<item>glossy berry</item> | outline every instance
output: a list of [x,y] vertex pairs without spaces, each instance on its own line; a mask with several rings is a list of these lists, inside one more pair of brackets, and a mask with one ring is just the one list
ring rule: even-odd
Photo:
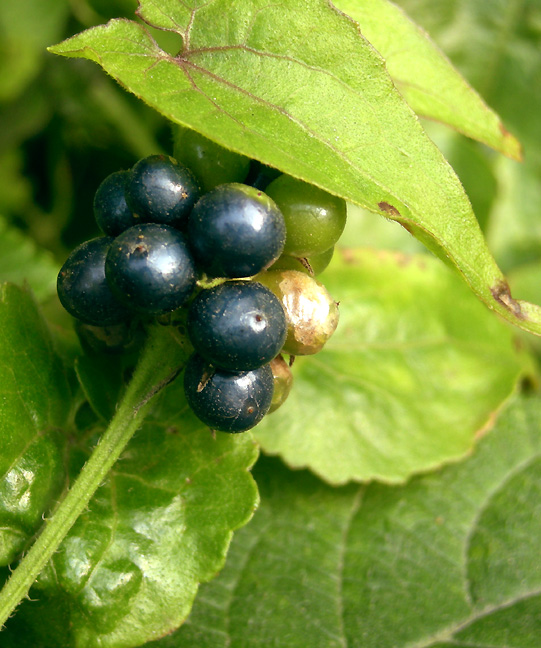
[[164,224],[179,228],[185,227],[188,216],[199,197],[200,191],[196,178],[189,169],[185,167],[169,156],[161,155],[152,155],[138,161],[131,170],[126,189],[126,201],[140,223],[150,222]]
[[250,159],[225,148],[195,131],[179,126],[174,126],[174,157],[182,164],[189,168],[197,178],[203,193],[208,192],[219,184],[244,181],[250,169]]
[[287,175],[282,175],[271,183],[266,190],[268,194],[276,203],[282,212],[284,217],[287,233],[284,253],[297,257],[307,257],[324,252],[335,245],[343,231],[346,223],[347,214],[345,201],[314,186]]
[[273,263],[281,254],[285,241],[285,225],[280,211],[268,196],[255,188],[236,183],[231,183],[219,186],[202,197],[195,206],[190,216],[188,226],[188,235],[195,259],[205,272],[211,276],[237,278],[253,276]]
[[94,210],[94,214],[97,224],[104,233],[110,236],[116,236],[136,223],[132,210],[127,206],[125,195],[126,184],[129,177],[129,171],[118,171],[107,176],[99,186],[95,194],[93,206]]
[[189,337],[196,351],[216,367],[231,371],[243,371],[257,368],[271,361],[279,352],[283,345],[286,335],[286,323],[285,314],[280,302],[270,290],[259,283],[247,281],[230,281],[201,292],[190,305],[187,324]]
[[127,306],[138,313],[154,315],[172,311],[180,307],[191,295],[195,287],[196,273],[194,264],[183,234],[176,229],[163,225],[148,223],[130,228],[117,237],[112,244],[106,259],[106,276],[113,292]]
[[196,416],[212,429],[232,433],[243,432],[255,426],[266,414],[270,406],[273,393],[273,376],[269,364],[251,371],[233,373],[215,369],[198,354],[193,354],[187,364],[184,376],[184,388],[187,401]]
[[96,326],[109,326],[119,324],[129,318],[129,313],[113,294],[106,279],[105,272],[105,259],[113,239],[109,237],[102,237],[90,240],[77,247],[70,255],[60,270],[57,281],[57,289],[59,298],[63,306],[70,314],[84,323]]

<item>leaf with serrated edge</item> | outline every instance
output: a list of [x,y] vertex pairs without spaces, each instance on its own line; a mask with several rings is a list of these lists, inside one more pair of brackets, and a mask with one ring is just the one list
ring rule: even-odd
[[[31,598],[38,597],[44,609],[35,614],[31,605],[23,606],[8,627],[10,640],[16,641],[23,627],[30,637],[53,633],[51,648],[63,644],[93,648],[129,648],[167,634],[179,626],[188,614],[200,583],[214,578],[223,565],[233,531],[249,521],[258,503],[258,491],[249,469],[257,458],[257,447],[250,434],[234,435],[219,433],[215,436],[189,412],[182,391],[182,380],[167,388],[163,401],[140,431],[134,437],[102,486],[91,500],[88,511],[79,518],[39,580]],[[61,625],[58,619],[70,619]],[[62,636],[56,626],[69,636]]]
[[472,138],[484,143],[516,160],[521,160],[521,146],[515,137],[505,129],[500,118],[490,109],[479,95],[458,72],[422,29],[413,23],[401,9],[387,0],[333,0],[333,4],[357,21],[363,34],[384,57],[389,74],[406,100],[418,115],[444,123]]
[[297,357],[293,366],[294,385],[286,404],[264,420],[253,432],[266,452],[280,455],[291,467],[307,467],[332,484],[376,479],[388,482],[403,482],[411,475],[460,458],[470,451],[478,434],[513,391],[524,370],[527,358],[517,353],[511,329],[489,313],[452,271],[427,255],[412,256],[368,250],[343,250],[336,253],[332,265],[325,271],[324,282],[332,297],[340,303],[340,323],[332,338],[317,356]]
[[235,537],[224,571],[216,581],[203,587],[188,622],[175,634],[147,648],[256,648],[273,645],[272,638],[279,637],[280,648],[344,648],[441,648],[445,647],[538,648],[541,631],[541,573],[539,557],[539,539],[541,531],[541,404],[537,401],[516,403],[502,416],[494,430],[482,440],[475,454],[464,462],[414,480],[401,488],[376,485],[330,489],[307,473],[287,471],[274,460],[260,461],[254,473],[261,490],[261,505],[252,522]]
[[5,283],[0,289],[0,548],[0,565],[9,564],[23,549],[42,523],[42,515],[52,506],[64,483],[65,475],[63,454],[65,441],[62,429],[66,422],[70,406],[70,396],[63,368],[54,350],[50,335],[29,291]]
[[323,0],[244,0],[233,5],[227,0],[210,0],[204,3],[142,0],[138,14],[149,23],[178,33],[183,38],[183,50],[175,57],[162,50],[143,26],[121,18],[83,32],[49,49],[56,54],[93,59],[124,86],[173,121],[189,127],[235,151],[260,160],[403,224],[437,253],[455,264],[471,287],[486,304],[517,326],[541,335],[541,307],[512,299],[508,286],[487,247],[462,186],[395,87],[378,52],[361,36],[357,24]]

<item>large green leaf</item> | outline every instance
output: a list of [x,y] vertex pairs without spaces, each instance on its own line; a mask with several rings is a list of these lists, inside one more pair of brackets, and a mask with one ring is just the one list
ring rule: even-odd
[[538,167],[541,163],[541,123],[537,117],[541,98],[541,85],[537,81],[541,72],[541,50],[540,9],[538,0],[492,0],[488,2],[465,0],[395,0],[415,21],[424,26],[461,72],[518,136],[524,148],[525,159],[534,161]]
[[282,409],[264,419],[254,432],[265,451],[280,455],[291,467],[308,467],[329,482],[339,484],[351,480],[378,480],[399,482],[416,473],[462,457],[471,450],[477,436],[513,390],[524,369],[524,360],[517,352],[511,329],[487,311],[454,273],[429,256],[410,256],[380,252],[345,250],[337,254],[323,278],[331,294],[340,304],[341,321],[334,335],[320,354],[296,359],[293,369],[295,381],[290,395]]
[[271,459],[259,462],[255,472],[263,501],[253,521],[235,537],[225,570],[215,582],[203,587],[188,622],[174,635],[151,645],[156,648],[242,648],[275,645],[284,648],[451,648],[456,645],[465,648],[538,648],[541,634],[541,564],[538,558],[541,533],[541,405],[539,400],[517,404],[505,414],[470,459],[400,487],[377,485],[330,489],[305,472],[288,472]]
[[19,554],[42,523],[42,515],[52,506],[64,483],[64,435],[61,429],[65,426],[70,406],[70,396],[63,368],[54,350],[48,330],[38,311],[31,295],[25,290],[5,283],[0,292],[0,548],[0,564],[7,565]]
[[460,182],[425,133],[395,87],[380,56],[361,35],[357,25],[323,0],[282,0],[270,4],[263,0],[244,0],[233,5],[225,0],[211,0],[205,3],[143,0],[138,13],[146,22],[182,36],[183,50],[175,57],[162,50],[142,25],[118,19],[84,32],[50,49],[57,54],[94,60],[125,87],[172,120],[196,130],[223,145],[313,183],[362,206],[402,223],[434,251],[456,265],[479,297],[514,324],[541,335],[541,307],[514,300],[485,243]]
[[11,226],[0,216],[0,282],[11,282],[21,284],[27,281],[38,299],[45,299],[53,295],[56,291],[56,280],[59,268],[51,253],[38,248],[31,238],[25,236],[22,232]]
[[337,7],[358,21],[363,34],[384,57],[389,73],[406,100],[417,114],[449,125],[457,130],[494,148],[515,159],[521,159],[520,143],[505,128],[500,119],[485,103],[477,93],[462,77],[422,29],[413,23],[401,9],[388,0],[332,0]]
[[[40,599],[39,607],[23,606],[8,627],[6,646],[39,646],[45,648],[69,646],[124,648],[138,645],[168,633],[179,626],[188,614],[200,582],[211,580],[222,567],[233,531],[249,520],[258,502],[257,488],[248,470],[257,457],[257,448],[250,434],[232,435],[220,434],[216,437],[188,411],[181,384],[174,383],[166,392],[164,400],[134,438],[90,503],[88,511],[80,517],[43,573],[31,597]],[[21,633],[28,643],[22,644]]]

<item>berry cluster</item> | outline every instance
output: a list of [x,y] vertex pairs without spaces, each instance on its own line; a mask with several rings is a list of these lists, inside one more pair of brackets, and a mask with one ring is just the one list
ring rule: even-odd
[[250,429],[285,400],[291,385],[291,372],[281,353],[292,356],[318,352],[337,326],[337,306],[314,276],[329,263],[334,245],[345,225],[345,203],[315,187],[246,160],[189,131],[180,131],[175,146],[176,158],[190,161],[192,170],[172,157],[157,154],[138,161],[131,170],[113,173],[102,182],[94,197],[94,214],[104,236],[87,241],[72,251],[58,275],[58,295],[65,309],[78,320],[78,330],[113,331],[139,318],[143,320],[181,309],[186,311],[187,335],[195,350],[184,371],[184,388],[187,400],[194,413],[214,430],[240,432]]

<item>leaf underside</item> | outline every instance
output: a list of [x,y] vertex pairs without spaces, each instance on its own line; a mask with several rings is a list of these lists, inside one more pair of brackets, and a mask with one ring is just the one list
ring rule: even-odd
[[176,57],[161,49],[142,24],[120,19],[86,31],[49,49],[54,53],[96,61],[123,86],[173,121],[193,129],[226,147],[266,163],[403,224],[427,246],[457,267],[476,294],[490,307],[514,324],[541,335],[541,307],[514,299],[505,280],[489,252],[467,198],[454,172],[425,134],[415,116],[396,89],[378,52],[362,37],[357,24],[323,0],[240,1],[233,7],[228,0],[211,0],[205,3],[143,0],[138,12],[143,20],[154,26],[180,35],[182,48]]
[[476,91],[469,85],[427,35],[397,6],[387,0],[333,0],[333,4],[357,21],[364,36],[383,56],[390,76],[408,103],[418,115],[443,123],[472,138],[482,142],[516,160],[521,160],[522,156],[520,143],[505,127],[497,114],[488,107]]

